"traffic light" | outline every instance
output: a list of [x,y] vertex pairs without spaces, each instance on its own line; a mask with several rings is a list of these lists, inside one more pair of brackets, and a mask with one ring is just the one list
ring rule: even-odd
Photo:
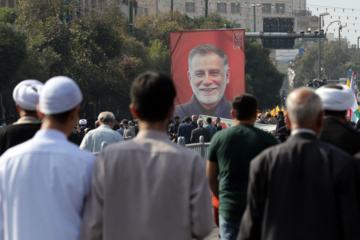
[[263,32],[279,32],[279,18],[264,18],[263,21]]
[[274,37],[264,37],[266,38],[262,38],[262,42],[263,48],[270,49],[277,49],[278,47],[278,38]]
[[279,32],[293,32],[294,26],[294,18],[279,18]]
[[[294,18],[264,18],[263,21],[263,32],[266,33],[271,32],[271,33],[275,32],[282,33],[289,33],[293,32],[294,26]],[[293,49],[295,41],[295,37],[263,37],[262,40],[263,48],[272,49]]]
[[262,41],[263,48],[268,49],[293,49],[295,41],[295,38],[293,37],[264,37],[263,36]]
[[282,18],[278,17],[280,18],[264,18],[263,21],[263,32],[293,32],[294,26],[294,18]]

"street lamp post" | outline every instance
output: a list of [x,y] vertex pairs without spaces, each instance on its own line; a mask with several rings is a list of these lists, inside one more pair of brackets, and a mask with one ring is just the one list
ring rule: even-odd
[[330,22],[326,29],[325,33],[327,33],[328,29],[331,24],[336,22],[340,23],[340,25],[338,31],[338,39],[340,42],[340,30],[346,27],[347,27],[347,23],[345,26],[342,26],[342,24],[340,20],[338,20]]
[[258,7],[263,5],[261,4],[252,4],[249,6],[253,7],[254,17],[254,32],[256,32],[256,18],[255,7]]
[[338,39],[340,42],[340,30],[342,30],[342,29],[347,27],[347,23],[344,27],[341,23],[340,21],[340,25],[338,31]]
[[[318,79],[320,82],[321,74],[321,40],[319,37],[319,45],[318,43],[319,47],[318,62],[319,67],[318,65]],[[321,32],[321,18],[322,16],[331,15],[327,12],[324,12],[319,15],[319,35]]]

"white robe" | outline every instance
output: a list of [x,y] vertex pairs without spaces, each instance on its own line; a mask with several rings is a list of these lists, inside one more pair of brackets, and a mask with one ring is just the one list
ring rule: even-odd
[[81,223],[82,212],[85,195],[89,192],[92,169],[94,161],[94,155],[79,149],[77,145],[69,142],[64,133],[54,130],[39,130],[32,139],[10,149],[0,157],[0,239],[11,240],[27,240],[31,239],[42,240],[74,240],[78,239]]

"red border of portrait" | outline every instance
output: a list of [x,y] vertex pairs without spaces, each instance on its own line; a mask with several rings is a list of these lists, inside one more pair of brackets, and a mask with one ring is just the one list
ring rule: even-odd
[[231,102],[236,95],[245,92],[245,29],[238,29],[234,30],[211,30],[189,31],[182,31],[170,32],[170,43],[171,65],[171,72],[177,92],[177,97],[175,100],[175,105],[187,103],[193,94],[187,74],[188,70],[188,54],[196,46],[204,44],[212,44],[222,49],[227,54],[229,62],[229,67],[231,71],[229,84],[226,86],[225,97]]

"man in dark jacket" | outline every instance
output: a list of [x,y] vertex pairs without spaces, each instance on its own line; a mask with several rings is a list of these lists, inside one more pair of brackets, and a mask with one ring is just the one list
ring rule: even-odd
[[354,99],[354,95],[349,87],[342,85],[332,84],[328,84],[315,91],[320,97],[323,103],[324,112],[325,116],[324,121],[324,125],[322,131],[320,132],[319,139],[323,141],[333,145],[352,155],[353,155],[360,151],[360,133],[352,128],[346,124],[346,118],[347,112],[352,105]]
[[285,122],[284,115],[283,111],[279,111],[278,114],[278,121],[276,127],[276,131],[280,128],[284,126],[285,126]]
[[196,128],[192,123],[191,125],[191,118],[187,116],[185,118],[185,123],[181,123],[179,126],[177,134],[178,138],[179,137],[183,136],[185,139],[185,144],[187,144],[191,143],[190,139],[191,135],[191,131]]
[[18,121],[10,125],[0,128],[0,156],[8,149],[14,146],[31,139],[40,128],[41,126],[41,122],[37,113],[36,110],[39,99],[39,94],[44,84],[36,80],[24,80],[18,84],[15,88],[13,92],[13,98],[16,104],[16,107],[19,113],[20,117]]
[[198,127],[197,128],[192,130],[190,139],[191,143],[197,143],[201,142],[199,140],[200,136],[203,136],[204,138],[204,142],[210,142],[210,138],[211,139],[209,130],[204,128],[203,125],[203,121],[202,119],[198,119],[197,123]]
[[287,99],[287,107],[290,127],[292,131],[291,136],[285,143],[267,149],[260,154],[251,161],[248,191],[247,207],[241,222],[238,240],[251,239],[265,239],[269,240],[288,239],[296,240],[311,239],[325,239],[329,240],[348,239],[358,239],[360,235],[359,228],[359,211],[356,199],[355,185],[355,162],[351,156],[339,149],[318,140],[316,136],[320,131],[323,123],[323,117],[322,104],[319,96],[309,89],[301,88],[292,92]]

